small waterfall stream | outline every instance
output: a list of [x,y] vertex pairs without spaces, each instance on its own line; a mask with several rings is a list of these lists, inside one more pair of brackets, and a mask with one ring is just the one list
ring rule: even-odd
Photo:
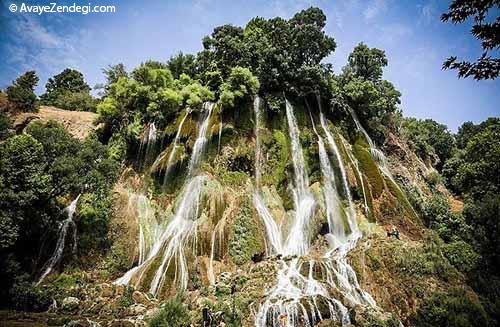
[[174,216],[161,235],[151,248],[144,262],[128,271],[125,275],[114,282],[117,284],[127,284],[131,282],[133,278],[136,278],[135,285],[139,284],[146,269],[148,269],[155,260],[159,260],[159,265],[154,274],[149,287],[149,292],[157,296],[166,282],[167,272],[172,263],[175,268],[175,272],[172,283],[178,286],[181,291],[187,288],[189,277],[185,249],[191,245],[194,249],[196,245],[197,225],[197,220],[200,213],[200,207],[203,195],[203,186],[205,185],[206,177],[202,175],[195,175],[196,170],[199,168],[207,141],[206,134],[214,103],[206,103],[203,107],[203,117],[198,129],[198,135],[193,148],[193,152],[188,167],[188,174],[189,178],[180,194],[177,208],[175,212]]
[[[324,202],[327,207],[327,217],[331,232],[332,244],[322,259],[306,260],[302,256],[310,254],[308,237],[310,220],[314,211],[315,201],[308,189],[309,183],[299,138],[299,129],[290,103],[286,100],[286,109],[292,153],[292,159],[295,175],[293,192],[295,209],[291,227],[286,242],[283,242],[281,228],[275,221],[258,192],[254,193],[254,204],[264,224],[266,230],[268,254],[277,254],[289,256],[290,260],[278,260],[277,284],[267,291],[265,300],[256,314],[255,327],[274,326],[272,327],[312,326],[324,319],[338,320],[343,326],[350,324],[350,320],[347,307],[331,295],[328,289],[332,288],[338,290],[351,305],[361,304],[371,306],[376,305],[369,294],[361,290],[354,271],[347,262],[347,254],[355,245],[361,234],[357,227],[353,208],[352,215],[349,219],[351,235],[347,235],[341,217],[341,206],[335,184],[334,171],[327,153],[323,139],[316,129],[311,115],[312,125],[318,141],[320,164],[324,180],[323,187]],[[340,169],[345,171],[340,155],[332,137],[327,128],[325,120],[322,116],[322,126],[330,144],[336,154]],[[319,302],[329,307],[329,317],[323,316],[319,308]],[[352,202],[348,189],[347,178],[343,178],[350,209]],[[321,271],[323,278],[318,280],[316,271]],[[256,118],[259,114],[259,109],[254,106]],[[260,154],[260,150],[256,148],[256,156]],[[303,274],[304,269],[309,273]],[[257,126],[260,121],[256,119]],[[260,127],[256,126],[256,132]]]
[[314,132],[318,140],[320,166],[324,181],[323,193],[330,235],[330,244],[332,248],[336,248],[339,244],[345,240],[345,230],[342,218],[341,205],[337,189],[336,190],[335,175],[330,160],[326,151],[323,139],[316,129],[314,120],[309,109],[309,113]]
[[156,143],[157,139],[157,129],[154,122],[153,122],[149,124],[148,123],[147,127],[143,133],[139,147],[138,156],[139,154],[140,169],[141,169],[148,165],[154,153]]
[[284,248],[284,255],[302,255],[306,254],[309,247],[309,238],[308,233],[309,221],[313,212],[315,204],[315,199],[309,191],[309,181],[299,137],[299,130],[297,122],[293,112],[293,108],[290,103],[286,99],[286,112],[289,130],[289,134],[291,141],[291,152],[294,171],[294,187],[292,188],[295,211],[292,224]]
[[66,241],[66,236],[69,228],[72,228],[73,234],[72,252],[76,254],[76,247],[77,243],[76,234],[76,226],[73,220],[73,216],[75,212],[77,203],[79,199],[81,194],[80,193],[64,210],[67,214],[67,218],[60,223],[61,224],[58,233],[58,238],[56,244],[56,248],[51,256],[45,264],[42,269],[42,273],[35,285],[39,285],[44,279],[54,268],[60,261],[63,255]]
[[[180,123],[173,142],[172,148],[169,155],[166,166],[165,174],[164,176],[163,183],[164,185],[167,181],[171,170],[171,165],[175,156],[177,149],[180,137],[180,134],[182,130],[185,121],[190,113],[190,109],[187,109],[185,114]],[[156,161],[153,165],[154,166],[156,165]]]

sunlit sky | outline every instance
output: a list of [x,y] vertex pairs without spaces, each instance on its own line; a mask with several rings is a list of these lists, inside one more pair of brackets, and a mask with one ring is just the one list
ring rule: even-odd
[[[440,70],[445,57],[452,55],[467,59],[477,58],[481,53],[480,45],[470,34],[468,24],[456,25],[441,22],[439,17],[447,8],[447,1],[434,0],[412,1],[384,0],[348,0],[344,1],[322,0],[198,0],[194,1],[184,0],[113,1],[97,0],[91,1],[92,5],[116,5],[116,13],[92,13],[88,14],[50,13],[40,15],[25,13],[12,13],[7,9],[12,2],[20,6],[22,1],[0,0],[0,88],[4,88],[23,71],[35,69],[41,78],[37,93],[43,93],[47,79],[67,67],[81,70],[90,86],[105,81],[101,70],[110,64],[124,63],[129,70],[147,59],[166,60],[176,52],[193,53],[202,49],[201,39],[219,25],[228,23],[243,26],[252,17],[259,16],[268,18],[278,16],[289,18],[297,11],[313,6],[320,7],[328,17],[326,32],[335,38],[338,49],[324,61],[333,63],[336,72],[340,71],[353,47],[360,42],[385,50],[389,61],[384,77],[394,83],[402,94],[402,108],[404,115],[422,118],[431,118],[446,124],[454,131],[464,120],[479,122],[491,116],[500,116],[500,80],[478,82],[472,79],[457,79],[456,72]],[[57,4],[88,4],[88,0],[61,1]],[[41,1],[26,1],[25,4],[47,4],[57,0]]]

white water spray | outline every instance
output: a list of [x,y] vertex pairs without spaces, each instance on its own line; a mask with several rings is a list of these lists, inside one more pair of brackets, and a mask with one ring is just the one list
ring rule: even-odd
[[197,220],[200,214],[200,207],[203,195],[203,189],[206,179],[203,175],[191,177],[194,171],[198,169],[207,142],[206,133],[213,106],[212,102],[204,105],[205,110],[203,119],[199,126],[198,135],[193,148],[193,152],[188,167],[188,175],[190,178],[182,190],[176,212],[173,218],[156,242],[152,246],[146,259],[142,264],[129,270],[126,274],[115,282],[117,284],[128,284],[135,277],[137,277],[135,284],[139,285],[146,269],[148,269],[155,260],[159,260],[159,265],[154,274],[149,287],[149,292],[157,296],[165,284],[169,267],[174,267],[175,271],[172,284],[178,286],[180,290],[186,289],[188,284],[189,278],[185,249],[191,245],[194,253],[197,240]]
[[207,131],[214,103],[208,102],[203,105],[204,110],[203,115],[204,113],[204,118],[200,124],[198,132],[198,136],[193,147],[193,151],[191,157],[188,167],[188,176],[192,176],[193,172],[197,169],[200,163],[207,141],[206,133]]
[[75,212],[77,203],[80,196],[79,194],[76,199],[73,200],[69,206],[64,209],[65,212],[67,212],[67,218],[62,221],[58,233],[58,237],[55,250],[42,269],[43,272],[35,285],[39,285],[43,280],[53,269],[60,261],[63,255],[66,241],[66,236],[69,228],[71,227],[73,231],[73,239],[72,252],[75,253],[76,251],[76,226],[72,218]]

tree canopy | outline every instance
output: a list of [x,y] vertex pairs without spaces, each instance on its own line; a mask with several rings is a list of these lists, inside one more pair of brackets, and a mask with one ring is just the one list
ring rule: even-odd
[[39,79],[35,71],[28,71],[17,78],[13,83],[13,84],[6,89],[6,93],[9,101],[14,105],[16,109],[25,112],[34,112],[38,110],[37,96],[34,92],[35,88],[39,81]]
[[82,73],[73,69],[67,68],[60,73],[48,79],[46,86],[46,92],[41,97],[41,102],[46,105],[51,105],[59,107],[63,109],[71,110],[90,111],[95,111],[96,101],[90,94],[90,86],[85,81]]
[[[472,77],[477,80],[490,79],[494,79],[498,77],[500,73],[500,58],[494,56],[500,48],[500,14],[500,2],[496,0],[453,0],[450,5],[448,12],[442,14],[441,20],[445,22],[450,21],[455,24],[463,23],[470,18],[474,19],[471,32],[481,43],[483,51],[482,55],[474,62],[464,61],[458,61],[456,56],[449,57],[443,64],[443,69],[457,69],[459,77]],[[491,17],[494,21],[487,21]],[[489,55],[492,51],[494,55]]]

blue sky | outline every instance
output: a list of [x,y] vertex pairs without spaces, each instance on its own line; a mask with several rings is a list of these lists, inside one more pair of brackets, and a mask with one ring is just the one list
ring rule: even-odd
[[[464,121],[481,121],[490,116],[500,116],[500,80],[478,82],[471,79],[457,79],[455,71],[441,71],[441,64],[447,56],[456,54],[459,58],[474,59],[480,55],[480,44],[469,34],[469,26],[440,22],[439,15],[446,10],[448,1],[433,0],[411,1],[387,0],[264,0],[260,1],[220,0],[151,0],[147,1],[105,0],[93,0],[91,5],[116,5],[116,13],[92,13],[87,15],[63,13],[51,13],[42,15],[9,12],[8,7],[12,2],[21,5],[22,1],[0,0],[0,88],[6,87],[22,72],[35,68],[41,79],[37,92],[42,94],[47,78],[69,66],[83,72],[88,83],[93,85],[104,81],[101,69],[110,64],[123,63],[130,69],[147,59],[166,60],[177,52],[195,52],[200,50],[202,37],[210,33],[215,26],[229,23],[242,26],[252,17],[259,16],[267,18],[277,16],[289,18],[296,12],[310,6],[320,7],[328,17],[326,30],[337,42],[337,51],[325,60],[333,63],[336,71],[340,71],[353,47],[360,42],[385,50],[389,61],[384,77],[394,83],[402,93],[402,110],[405,115],[421,118],[430,118],[445,123],[454,131]],[[89,4],[86,0],[59,0],[57,4]],[[33,1],[26,0],[25,4],[46,4],[53,1]]]

